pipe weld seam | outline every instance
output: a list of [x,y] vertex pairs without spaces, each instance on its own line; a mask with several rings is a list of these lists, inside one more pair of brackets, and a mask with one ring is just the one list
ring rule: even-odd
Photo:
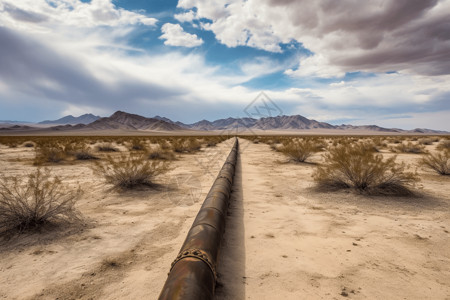
[[189,257],[198,259],[203,262],[208,266],[211,271],[213,275],[215,280],[217,280],[217,275],[215,266],[212,261],[209,257],[208,253],[202,250],[198,249],[188,249],[179,253],[176,259],[172,262],[170,272],[174,268],[175,264],[184,259]]

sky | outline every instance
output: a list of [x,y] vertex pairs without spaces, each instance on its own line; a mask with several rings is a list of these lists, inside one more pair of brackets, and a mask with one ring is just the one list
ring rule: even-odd
[[376,125],[401,129],[428,128],[450,131],[450,0],[226,0],[0,0],[0,120],[38,121],[88,113],[107,117],[118,110],[150,117],[158,115],[187,123],[231,117],[247,117],[246,109],[263,92],[278,109],[277,114],[291,115],[299,114],[308,118],[333,124]]

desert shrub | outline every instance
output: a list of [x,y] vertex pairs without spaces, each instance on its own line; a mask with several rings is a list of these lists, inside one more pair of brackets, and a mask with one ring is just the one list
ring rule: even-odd
[[102,144],[96,146],[97,151],[104,152],[118,152],[119,150],[110,143],[102,143]]
[[201,143],[195,138],[189,138],[187,142],[187,151],[190,153],[198,151],[201,149]]
[[96,160],[100,158],[96,156],[95,156],[87,145],[83,144],[78,144],[72,149],[70,154],[77,160]]
[[273,143],[269,144],[270,149],[274,151],[279,151],[279,148],[277,144]]
[[186,141],[182,139],[176,139],[171,142],[171,143],[173,151],[178,152],[176,153],[181,153],[186,151]]
[[396,195],[401,195],[410,194],[409,186],[418,180],[416,173],[404,172],[405,164],[395,164],[396,157],[392,157],[384,160],[381,154],[377,154],[368,150],[362,144],[347,145],[338,146],[330,149],[328,153],[324,155],[325,163],[317,168],[313,176],[318,185],[322,187],[337,188],[353,188],[357,190],[372,193],[376,193]]
[[426,138],[422,138],[418,140],[418,143],[422,145],[431,145],[435,142],[438,142],[439,140],[439,138],[433,137],[428,137]]
[[173,148],[170,142],[166,140],[162,140],[158,141],[158,145],[162,148],[160,149],[167,150],[172,150]]
[[38,143],[35,149],[35,154],[34,165],[40,165],[46,163],[59,163],[67,158],[67,154],[66,150],[64,146],[55,141],[45,141],[47,142]]
[[193,138],[185,139],[181,138],[172,141],[172,145],[173,151],[174,151],[178,153],[183,153],[187,152],[188,153],[192,153],[201,149],[201,144],[197,139]]
[[144,151],[146,150],[146,146],[144,142],[140,139],[132,139],[130,147],[130,150],[135,151]]
[[36,145],[32,142],[25,142],[23,145],[23,147],[31,148],[35,146]]
[[366,151],[373,152],[380,152],[377,146],[373,141],[369,140],[368,141],[364,141],[360,142],[360,144]]
[[392,138],[388,140],[390,141],[390,142],[394,144],[401,144],[403,139],[396,138]]
[[450,175],[450,150],[445,150],[432,154],[431,153],[424,155],[420,161],[420,164],[433,170],[442,175]]
[[406,143],[403,143],[399,144],[395,147],[391,147],[391,151],[399,153],[411,153],[415,154],[424,153],[425,151],[425,146],[423,145],[417,144],[410,142]]
[[215,147],[218,143],[218,141],[216,140],[207,140],[206,143],[206,147]]
[[0,177],[0,233],[10,232],[12,229],[21,232],[33,229],[38,229],[45,225],[52,224],[71,223],[80,220],[80,215],[75,208],[76,201],[78,200],[81,193],[80,189],[73,191],[64,186],[58,177],[52,177],[49,169],[43,170],[37,168],[36,172],[32,173],[25,177],[14,176],[6,177],[4,176]]
[[110,156],[107,156],[104,162],[99,161],[95,163],[93,167],[92,167],[95,174],[104,177],[106,182],[113,185],[114,187],[122,189],[131,189],[140,186],[152,186],[155,177],[169,170],[167,162],[161,161],[149,161],[146,155],[139,153],[130,153],[129,155],[123,154],[118,158],[114,158]]
[[297,162],[304,162],[317,151],[317,146],[315,142],[311,140],[307,139],[305,140],[292,140],[285,143],[279,150],[281,152],[290,158],[290,160]]
[[175,156],[173,152],[170,150],[165,150],[159,147],[158,148],[150,150],[148,153],[148,158],[152,160],[175,160]]
[[436,148],[436,149],[441,150],[450,150],[450,140],[446,139],[440,142]]
[[221,137],[217,137],[213,136],[215,137],[206,137],[205,140],[206,138],[205,145],[207,147],[214,147],[223,140]]

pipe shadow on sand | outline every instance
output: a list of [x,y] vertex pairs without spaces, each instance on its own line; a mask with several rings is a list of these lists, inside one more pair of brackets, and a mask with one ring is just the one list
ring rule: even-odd
[[217,273],[218,271],[218,280],[214,300],[232,299],[235,300],[245,299],[245,240],[244,217],[242,179],[242,170],[240,153],[238,153],[234,179],[226,223],[226,227],[221,246],[218,262]]

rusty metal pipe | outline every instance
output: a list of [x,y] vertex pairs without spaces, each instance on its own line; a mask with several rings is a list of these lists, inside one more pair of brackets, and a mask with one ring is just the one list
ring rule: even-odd
[[217,276],[216,272],[216,268],[220,245],[225,228],[225,223],[236,165],[238,149],[238,140],[236,139],[231,151],[213,184],[189,231],[185,240],[177,257],[172,264],[168,277],[158,299],[163,300],[208,300],[213,298]]

